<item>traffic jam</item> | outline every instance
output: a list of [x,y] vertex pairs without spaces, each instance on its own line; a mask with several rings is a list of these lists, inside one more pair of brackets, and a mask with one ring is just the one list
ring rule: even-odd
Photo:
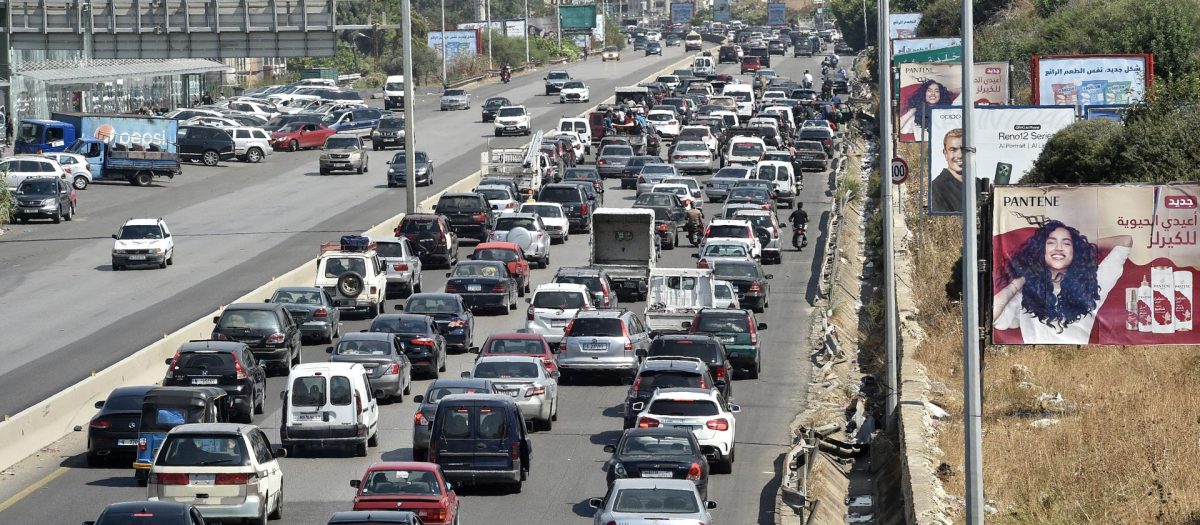
[[[690,65],[602,94],[563,70],[543,73],[546,94],[559,106],[612,99],[579,116],[563,115],[552,129],[538,130],[528,109],[502,96],[473,101],[467,89],[451,90],[434,103],[443,111],[480,111],[483,132],[499,137],[480,152],[480,183],[470,191],[441,193],[430,213],[405,214],[386,236],[341,235],[315,246],[316,270],[311,286],[279,287],[266,302],[226,304],[212,320],[211,335],[179,346],[160,385],[113,389],[87,428],[87,467],[114,471],[144,491],[145,497],[93,509],[98,525],[236,522],[453,524],[526,518],[490,518],[495,501],[539,490],[554,462],[572,478],[604,478],[606,490],[571,503],[573,515],[600,525],[651,522],[711,524],[732,493],[728,481],[758,428],[740,419],[776,417],[736,400],[766,386],[763,378],[793,356],[795,341],[768,342],[767,335],[797,321],[802,292],[810,279],[809,215],[844,153],[845,102],[853,85],[834,50],[836,35],[803,28],[742,27],[729,32],[727,43],[694,53],[687,37],[639,27],[626,54],[687,42]],[[273,151],[322,147],[318,172],[348,171],[386,179],[387,188],[434,185],[434,164],[417,150],[415,175],[407,177],[403,148],[378,172],[370,172],[369,152],[403,145],[402,105],[394,114],[377,111],[373,126],[354,134],[301,118],[280,121],[266,148],[239,149],[248,163]],[[114,237],[113,266],[172,265],[176,241],[162,219],[132,219]],[[565,433],[563,424],[580,401],[603,404],[603,432],[586,437]],[[571,438],[607,457],[596,466],[544,451],[554,440]],[[231,117],[195,113],[191,128]],[[816,57],[826,68],[816,81],[805,66]],[[343,480],[338,466],[366,457]],[[618,62],[621,51],[611,48],[602,60]],[[300,492],[328,495],[318,503]]]

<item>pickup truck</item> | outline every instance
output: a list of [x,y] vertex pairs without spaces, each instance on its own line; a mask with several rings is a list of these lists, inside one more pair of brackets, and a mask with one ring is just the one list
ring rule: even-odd
[[589,261],[590,266],[605,270],[618,290],[635,295],[639,301],[646,299],[650,274],[657,262],[657,235],[654,230],[655,216],[653,210],[600,208],[593,213],[592,220],[593,231]]
[[376,251],[376,245],[372,243],[364,247],[332,242],[323,244],[318,260],[314,286],[325,290],[334,301],[336,307],[343,310],[365,310],[369,318],[375,317],[383,311],[388,280],[382,261]]
[[513,182],[520,193],[526,196],[536,195],[540,190],[547,171],[546,159],[537,148],[531,148],[532,144],[541,144],[542,131],[538,131],[531,142],[521,147],[499,147],[488,144],[485,151],[480,153],[481,179],[485,181],[498,179]]
[[159,148],[155,144],[151,151],[131,150],[121,143],[109,143],[93,138],[79,138],[64,151],[83,156],[92,168],[93,180],[123,178],[136,186],[148,186],[156,176],[172,178],[182,171],[178,153],[170,151],[152,151]]
[[686,331],[683,327],[684,322],[692,321],[700,309],[714,307],[715,285],[711,269],[656,268],[650,272],[647,301],[644,318],[649,329],[661,333],[682,333]]

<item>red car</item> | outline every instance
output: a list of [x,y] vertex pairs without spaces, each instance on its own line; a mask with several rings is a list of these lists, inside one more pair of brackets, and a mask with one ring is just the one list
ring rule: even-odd
[[494,356],[518,356],[541,357],[548,371],[553,372],[558,370],[557,361],[557,354],[551,348],[542,335],[525,333],[491,334],[482,346],[478,347],[479,357]]
[[426,524],[432,525],[457,523],[456,519],[459,509],[459,500],[454,490],[448,485],[439,465],[425,462],[379,462],[370,466],[362,479],[351,480],[350,485],[358,489],[352,511],[386,511],[401,510],[412,511]]
[[323,147],[328,137],[336,133],[336,131],[320,124],[299,122],[295,122],[287,125],[278,131],[271,134],[271,145],[274,150],[282,150],[295,151],[302,149]]
[[530,266],[521,247],[514,243],[504,242],[489,242],[478,244],[469,258],[473,260],[485,260],[505,262],[509,271],[517,281],[519,296],[525,296],[530,287]]
[[742,60],[740,73],[745,74],[751,72],[758,72],[762,67],[758,57],[746,56]]

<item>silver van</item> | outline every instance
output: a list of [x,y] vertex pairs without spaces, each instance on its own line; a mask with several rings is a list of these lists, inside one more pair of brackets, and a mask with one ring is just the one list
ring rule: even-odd
[[565,383],[578,376],[608,373],[631,376],[636,373],[639,363],[635,352],[649,349],[651,337],[644,323],[636,314],[624,309],[580,311],[568,326],[559,347],[561,352],[558,361],[561,376],[559,382]]

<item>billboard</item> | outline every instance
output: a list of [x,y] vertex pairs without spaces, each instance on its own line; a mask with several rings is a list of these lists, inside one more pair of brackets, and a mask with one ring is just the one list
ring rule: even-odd
[[1085,108],[1085,120],[1102,119],[1100,118],[1114,120],[1123,123],[1129,106],[1123,105],[1104,105],[1102,106],[1089,106]]
[[773,26],[786,25],[786,3],[768,3],[767,8],[767,12],[768,16],[767,21],[767,26]]
[[1033,56],[1031,60],[1032,76],[1032,102],[1036,105],[1125,105],[1142,99],[1148,86],[1152,87],[1153,56],[1146,54],[1128,55]]
[[589,33],[574,33],[566,36],[570,37],[572,43],[577,47],[581,49],[591,49],[591,41],[592,35]]
[[1066,186],[1045,185],[996,187],[994,196],[992,335],[996,344],[1145,345],[1200,344],[1200,331],[1193,329],[1194,289],[1200,257],[1197,204],[1200,200],[1200,184],[1158,185],[1130,185]]
[[605,27],[604,14],[598,13],[596,16],[595,24],[596,24],[592,31],[592,41],[601,45],[605,44]]
[[671,5],[671,24],[680,25],[686,25],[691,23],[694,14],[695,4],[691,2],[673,2]]
[[[923,142],[930,124],[921,111],[923,106],[950,105],[962,105],[961,63],[905,63],[899,65],[898,113],[899,137],[900,142]],[[977,62],[974,66],[974,92],[971,98],[976,105],[1002,105],[1007,103],[1009,98],[1009,65],[1004,62]]]
[[713,18],[714,22],[729,24],[732,20],[731,13],[730,0],[714,0],[713,7]]
[[461,55],[473,55],[481,52],[482,37],[480,38],[481,31],[477,29],[470,29],[466,30],[429,30],[428,35],[428,44],[439,56],[442,52],[443,34],[447,57],[451,58]]
[[893,57],[897,55],[936,50],[958,46],[961,47],[962,42],[960,38],[902,38],[892,40],[892,53]]
[[595,28],[597,11],[595,3],[587,5],[563,5],[558,7],[560,22],[560,26],[562,30],[585,29],[590,30]]
[[[975,173],[978,178],[992,179],[997,186],[1018,183],[1031,167],[1052,135],[1075,122],[1075,112],[1072,106],[982,106],[974,113]],[[962,134],[962,107],[939,106],[930,108],[929,174],[928,210],[931,215],[960,215],[962,211]]]
[[890,15],[889,39],[906,38],[913,38],[917,36],[916,31],[922,16],[920,13],[894,13]]
[[[492,20],[491,23],[492,30],[505,36],[517,38],[524,38],[525,34],[525,24],[524,19],[508,19],[504,20]],[[463,30],[476,29],[484,29],[488,25],[486,21],[479,21],[481,22],[463,23],[457,24],[457,29]]]

